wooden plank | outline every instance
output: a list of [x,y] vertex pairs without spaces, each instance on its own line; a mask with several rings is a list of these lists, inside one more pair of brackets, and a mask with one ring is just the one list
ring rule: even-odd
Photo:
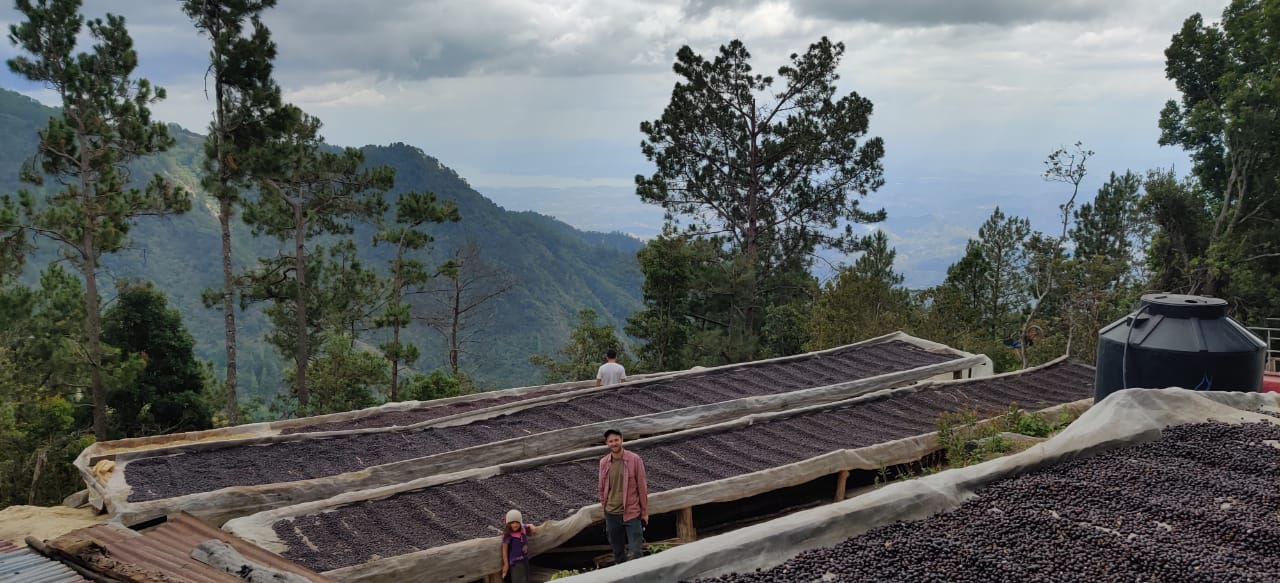
[[843,470],[838,474],[838,478],[834,501],[838,502],[845,499],[847,479],[848,479],[850,472],[847,470]]
[[692,542],[697,540],[697,536],[693,520],[692,506],[678,510],[676,525],[677,540],[681,542]]

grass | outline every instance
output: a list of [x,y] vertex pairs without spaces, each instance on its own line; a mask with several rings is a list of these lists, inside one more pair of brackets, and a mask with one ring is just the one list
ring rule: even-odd
[[1012,402],[1004,413],[993,417],[971,409],[942,414],[937,420],[938,442],[942,453],[944,469],[968,466],[1023,450],[1035,444],[1029,440],[1013,440],[1001,434],[1011,433],[1036,438],[1046,438],[1061,430],[1077,418],[1084,411],[1073,408],[1063,408],[1054,413],[1027,412]]
[[653,543],[645,545],[645,556],[659,553],[673,548],[678,545],[670,543]]

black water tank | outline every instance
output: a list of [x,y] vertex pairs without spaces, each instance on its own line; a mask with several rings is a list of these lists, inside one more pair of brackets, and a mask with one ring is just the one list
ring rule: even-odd
[[1124,388],[1154,388],[1179,387],[1200,390],[1260,391],[1266,353],[1264,343],[1238,323],[1226,316],[1227,302],[1217,298],[1171,294],[1150,294],[1142,296],[1140,309],[1100,330],[1095,385],[1095,401]]

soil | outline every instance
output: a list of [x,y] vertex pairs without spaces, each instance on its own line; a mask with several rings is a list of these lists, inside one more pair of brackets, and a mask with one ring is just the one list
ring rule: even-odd
[[0,511],[0,540],[5,540],[21,547],[26,546],[24,539],[28,535],[40,540],[49,540],[75,530],[103,523],[109,518],[105,515],[100,515],[93,507],[71,508],[62,506],[44,507],[19,505],[6,507]]
[[[1087,398],[1093,394],[1094,369],[1080,364],[1064,363],[1022,375],[987,379],[878,399],[722,432],[632,449],[645,459],[650,494],[774,468],[838,450],[862,447],[933,432],[939,414],[967,409],[998,414],[1015,402],[1026,408],[1037,409]],[[505,511],[520,508],[527,523],[562,519],[597,501],[597,460],[591,459],[550,465],[479,480],[434,487],[279,521],[273,529],[289,549],[284,556],[319,572],[367,562],[375,555],[387,557],[498,534]]]
[[132,461],[125,467],[125,480],[133,488],[127,500],[134,503],[210,491],[232,486],[251,486],[320,478],[542,432],[599,422],[754,396],[776,394],[839,383],[958,359],[958,355],[932,353],[902,341],[864,346],[798,360],[744,365],[696,376],[658,379],[521,410],[502,416],[458,426],[384,432],[256,445],[239,445]]

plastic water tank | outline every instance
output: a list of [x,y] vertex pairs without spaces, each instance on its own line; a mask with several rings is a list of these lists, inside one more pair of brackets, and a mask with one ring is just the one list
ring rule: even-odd
[[1138,310],[1100,330],[1095,385],[1095,401],[1126,388],[1154,388],[1179,387],[1198,390],[1258,391],[1261,386],[1266,354],[1264,343],[1244,327],[1226,316],[1227,302],[1217,298],[1171,294],[1150,294],[1142,296]]

